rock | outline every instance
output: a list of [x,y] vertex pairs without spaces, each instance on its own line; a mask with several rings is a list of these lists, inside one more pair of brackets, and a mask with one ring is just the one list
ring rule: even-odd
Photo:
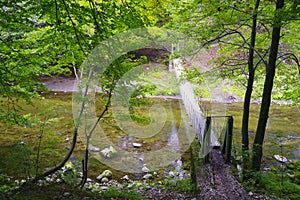
[[69,192],[65,192],[63,195],[63,197],[69,197],[71,194]]
[[107,177],[103,177],[101,180],[102,183],[106,183],[109,182],[108,178]]
[[100,152],[100,148],[95,147],[91,147],[89,150],[92,152]]
[[293,174],[287,173],[287,176],[291,178],[294,178],[296,176]]
[[147,180],[152,178],[152,174],[145,174],[143,177],[143,179]]
[[269,167],[265,167],[264,166],[263,171],[271,171],[271,168]]
[[92,179],[88,178],[87,177],[86,183],[93,183],[94,181]]
[[109,189],[109,188],[105,186],[101,186],[103,187],[100,187],[100,191],[105,191]]
[[112,172],[110,170],[106,170],[102,172],[96,179],[102,182],[102,179],[105,178],[107,179],[107,182],[112,179]]
[[93,198],[88,197],[84,197],[80,200],[93,200]]
[[168,175],[170,177],[175,177],[175,173],[172,171],[170,171]]
[[274,158],[278,161],[284,163],[286,163],[288,161],[286,157],[278,155],[274,155]]
[[147,185],[145,189],[147,190],[151,190],[153,188],[151,186]]
[[115,147],[109,146],[111,147],[107,148],[104,149],[100,152],[102,156],[106,158],[110,158],[116,154],[118,152],[113,148]]
[[142,172],[147,173],[151,172],[150,171],[146,166],[146,164],[144,164],[142,168]]
[[47,180],[45,181],[49,183],[53,180],[49,177],[44,178]]
[[249,196],[253,196],[254,195],[253,192],[250,191],[248,194]]
[[58,178],[58,180],[57,178],[55,182],[57,183],[61,183],[62,181],[62,180]]
[[128,181],[129,179],[128,175],[126,175],[120,179],[123,181]]
[[74,167],[73,166],[72,162],[69,161],[67,162],[66,163],[64,166],[66,169],[70,169]]
[[142,146],[142,144],[138,143],[132,143],[133,147],[136,148],[141,148]]
[[67,138],[66,137],[65,142],[68,142],[70,139],[71,138]]

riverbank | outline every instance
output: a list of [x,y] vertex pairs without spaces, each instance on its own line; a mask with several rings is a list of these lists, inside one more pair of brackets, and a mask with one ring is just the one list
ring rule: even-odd
[[[62,92],[76,92],[77,90],[75,85],[76,79],[76,77],[58,76],[56,77],[44,77],[40,78],[40,79],[48,90],[55,92],[55,91]],[[200,98],[197,100],[202,101],[209,101],[221,103],[236,103],[243,102],[243,97],[240,97],[239,95],[229,92],[221,95],[219,95],[223,98]],[[173,99],[181,99],[181,95],[155,95],[151,96],[149,95],[146,97],[152,98]],[[287,101],[283,100],[273,100],[272,99],[271,104],[276,104],[284,106],[287,105],[291,105],[295,104],[300,105],[300,103],[295,103],[294,101],[288,100]],[[261,104],[261,100],[251,100],[251,104]]]

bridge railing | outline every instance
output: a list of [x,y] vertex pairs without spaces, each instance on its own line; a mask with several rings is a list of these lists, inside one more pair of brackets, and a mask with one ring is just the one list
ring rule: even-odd
[[[202,151],[201,153],[206,155],[204,158],[204,162],[209,162],[209,152],[210,152],[212,148],[221,148],[220,150],[224,157],[226,162],[230,162],[231,161],[232,153],[232,148],[233,128],[233,117],[231,116],[210,116],[206,117],[206,122],[204,131],[204,135],[202,144],[203,146],[201,147]],[[225,121],[226,125],[224,130],[223,133],[219,133],[216,135],[223,135],[223,137],[217,138],[216,137],[216,136],[212,134],[212,119],[214,118],[223,118],[227,119]]]

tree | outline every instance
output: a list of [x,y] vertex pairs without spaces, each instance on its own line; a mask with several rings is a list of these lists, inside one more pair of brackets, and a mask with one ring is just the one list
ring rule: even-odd
[[[145,14],[145,8],[139,5],[137,0],[123,1],[104,1],[82,0],[77,1],[55,0],[44,0],[36,1],[34,0],[22,1],[13,0],[8,2],[0,1],[0,10],[1,22],[0,55],[1,60],[0,73],[0,95],[8,98],[8,110],[1,110],[1,118],[5,121],[12,119],[11,123],[15,123],[22,125],[26,122],[18,112],[16,102],[20,99],[25,99],[30,103],[32,98],[39,97],[39,92],[45,89],[38,79],[42,76],[53,76],[61,74],[69,75],[73,71],[76,75],[79,67],[89,52],[101,42],[115,34],[134,28],[143,27],[151,23]],[[68,160],[72,154],[76,144],[78,132],[79,122],[74,126],[73,138],[70,149],[59,164],[41,175],[37,175],[34,181],[42,176],[46,176],[60,169]],[[108,100],[106,107],[110,104]],[[78,118],[80,119],[83,110]],[[120,63],[124,62],[121,58]],[[84,108],[85,101],[82,105]]]
[[254,10],[252,16],[251,37],[250,46],[248,56],[248,70],[249,74],[248,75],[247,86],[246,91],[244,97],[243,111],[242,128],[242,140],[243,162],[243,169],[245,169],[250,168],[247,166],[249,162],[249,133],[248,135],[249,119],[250,107],[252,91],[253,91],[253,86],[255,74],[254,59],[254,55],[256,36],[257,28],[256,30],[257,24],[257,14],[260,2],[260,0],[257,0],[255,4]]
[[259,171],[261,165],[262,153],[262,149],[266,128],[271,100],[272,91],[275,73],[277,57],[280,37],[280,32],[282,25],[282,19],[283,17],[281,11],[284,5],[284,0],[278,0],[276,3],[276,10],[274,18],[273,25],[272,38],[268,63],[266,70],[266,74],[263,93],[262,101],[257,129],[253,145],[253,150],[252,167],[254,171]]
[[18,113],[14,102],[20,99],[26,99],[29,103],[32,98],[39,96],[38,92],[45,89],[38,79],[42,76],[53,76],[63,74],[68,75],[76,72],[88,53],[102,41],[113,35],[132,28],[142,27],[150,23],[147,16],[143,15],[143,7],[140,7],[136,0],[126,1],[102,1],[82,0],[78,1],[54,0],[46,0],[36,1],[34,0],[24,1],[13,0],[8,2],[0,1],[0,9],[1,22],[0,54],[1,61],[0,72],[0,93],[8,99],[8,110],[0,110],[2,120],[6,120],[14,119],[12,123],[23,124],[24,120]]

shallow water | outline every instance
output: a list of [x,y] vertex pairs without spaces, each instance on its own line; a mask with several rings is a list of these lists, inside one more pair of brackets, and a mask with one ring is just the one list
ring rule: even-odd
[[[271,162],[274,160],[271,156],[278,154],[282,154],[286,156],[290,159],[300,159],[299,151],[300,135],[300,105],[284,105],[274,104],[270,106],[270,110],[265,137],[265,143],[263,148],[264,152],[264,160],[267,162]],[[212,116],[221,114],[224,115],[232,115],[234,118],[234,148],[236,148],[236,151],[241,151],[241,135],[242,117],[243,103],[239,103],[223,104],[207,102],[202,102],[208,113],[212,115]],[[249,123],[249,131],[250,149],[254,139],[256,127],[257,125],[260,107],[260,104],[251,104],[251,109]],[[220,107],[223,109],[220,113]]]
[[[120,178],[134,168],[138,173],[145,162],[151,170],[157,170],[164,174],[169,170],[179,169],[182,162],[189,161],[188,148],[195,134],[193,132],[183,106],[178,99],[151,99],[146,106],[136,107],[134,111],[140,118],[146,121],[149,117],[149,107],[154,104],[160,104],[166,111],[166,120],[162,129],[150,138],[139,138],[124,132],[118,127],[110,113],[101,121],[101,125],[103,132],[101,136],[105,136],[109,144],[113,144],[118,151],[123,152],[125,156],[121,153],[113,159],[108,160],[100,156],[99,151],[95,157],[90,160],[89,167],[90,171],[89,176],[94,178],[111,165],[111,161],[115,161],[112,171],[115,177]],[[40,154],[40,173],[46,168],[54,166],[61,160],[69,148],[74,126],[72,114],[72,93],[53,92],[46,95],[44,100],[34,100],[35,107],[20,102],[24,114],[29,113],[32,120],[37,119],[44,120],[57,119],[57,120],[44,125],[44,134],[41,139]],[[0,173],[16,176],[26,176],[34,171],[39,138],[41,131],[41,124],[24,127],[0,125]],[[296,158],[300,160],[300,118],[299,105],[290,105],[286,106],[272,105],[271,107],[264,148],[264,163],[275,162],[273,155],[278,154],[282,154],[290,159]],[[242,115],[242,103],[237,103],[218,105],[209,102],[205,102],[206,110],[215,110],[210,114],[215,115],[219,114],[221,109],[222,114],[234,116],[234,140],[233,149],[239,155],[241,148],[241,135],[240,135]],[[249,128],[250,134],[250,142],[252,143],[257,122],[257,118],[260,106],[259,104],[251,104],[250,124]],[[82,141],[78,141],[75,153],[72,159],[76,162],[80,164],[83,154],[84,146]],[[143,144],[141,148],[134,148],[132,142]],[[98,145],[100,149],[108,147],[108,143],[102,143]],[[134,178],[140,178],[140,172],[131,177]],[[126,173],[122,172],[125,169],[119,166],[126,166]],[[21,141],[25,142],[25,146],[20,146]],[[162,115],[159,112],[155,115]],[[98,147],[96,143],[93,144]]]

